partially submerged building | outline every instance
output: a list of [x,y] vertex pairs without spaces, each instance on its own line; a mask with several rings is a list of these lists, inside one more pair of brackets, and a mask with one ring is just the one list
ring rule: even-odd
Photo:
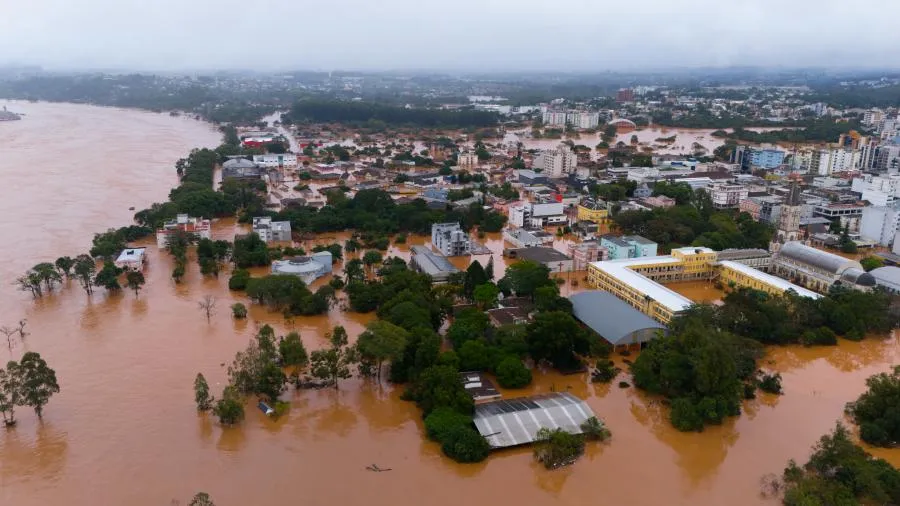
[[265,169],[256,163],[244,158],[233,158],[224,162],[222,166],[222,179],[260,179],[265,172]]
[[462,230],[459,223],[436,223],[432,225],[432,245],[439,251],[446,256],[460,256],[469,255],[471,248],[471,243],[468,234]]
[[128,248],[121,252],[115,261],[115,266],[122,269],[133,271],[142,271],[146,263],[146,248]]
[[332,272],[332,256],[330,252],[326,251],[321,251],[308,256],[300,256],[279,260],[273,261],[271,265],[271,270],[272,274],[279,274],[294,275],[300,277],[306,284],[310,284],[317,279]]
[[465,390],[472,398],[476,402],[493,400],[501,398],[502,396],[491,381],[481,373],[476,371],[459,372],[461,381]]
[[857,289],[870,289],[876,285],[875,280],[870,274],[866,273],[859,262],[831,253],[817,249],[798,241],[786,242],[772,259],[772,269],[774,273],[793,280],[797,283],[817,292],[826,293],[832,285],[838,284]]
[[426,246],[415,245],[411,247],[410,268],[417,271],[428,275],[434,283],[446,283],[453,274],[461,272],[445,256],[434,252]]
[[560,429],[573,434],[583,433],[581,426],[587,419],[596,416],[586,402],[567,392],[558,392],[529,397],[499,400],[476,405],[473,420],[478,431],[487,441],[493,449],[517,446],[535,442],[537,433],[541,428]]
[[186,214],[178,214],[175,220],[171,220],[164,223],[163,227],[157,230],[156,235],[158,248],[165,248],[168,244],[169,238],[179,232],[188,235],[192,240],[196,241],[204,238],[209,239],[211,236],[211,225],[210,220],[192,217]]
[[291,233],[291,225],[290,221],[272,221],[271,217],[265,216],[263,217],[253,217],[252,222],[252,231],[258,235],[263,242],[284,242],[292,240]]
[[551,272],[565,272],[573,270],[573,265],[572,258],[561,252],[551,247],[527,247],[525,248],[509,249],[504,252],[507,257],[518,259],[527,260],[541,264],[549,268]]
[[736,288],[747,287],[773,294],[780,294],[790,290],[807,297],[819,297],[815,293],[777,277],[768,275],[739,262],[727,260],[719,261],[716,251],[703,247],[686,247],[673,249],[671,255],[595,262],[588,266],[588,282],[591,287],[611,293],[628,304],[665,325],[675,316],[692,305],[693,301],[662,285],[661,283],[696,280],[723,281]]
[[573,307],[573,316],[614,346],[641,344],[645,343],[655,338],[660,334],[667,335],[669,331],[665,326],[621,300],[609,292],[595,290],[577,293],[570,297]]

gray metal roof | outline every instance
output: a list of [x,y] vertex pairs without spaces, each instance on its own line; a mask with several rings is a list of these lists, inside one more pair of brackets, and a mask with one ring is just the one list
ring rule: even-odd
[[782,246],[779,252],[779,256],[783,256],[800,263],[804,263],[821,269],[834,274],[839,274],[850,267],[862,268],[858,262],[808,246],[800,242],[794,241],[787,243]]
[[657,331],[667,332],[667,328],[643,313],[634,308],[610,293],[603,291],[585,291],[573,295],[569,298],[573,305],[574,316],[613,345],[640,343],[646,342],[655,338]]
[[900,286],[900,267],[892,266],[887,266],[874,269],[869,272],[875,279],[878,285],[887,285]]
[[433,276],[435,275],[455,273],[460,272],[445,256],[435,253],[427,247],[415,245],[411,247],[412,255],[416,264],[423,273]]
[[842,282],[845,282],[862,286],[874,287],[876,284],[876,279],[870,274],[859,268],[852,267],[847,269],[842,273],[841,278]]
[[488,442],[492,448],[501,448],[521,445],[533,442],[539,429],[544,428],[555,429],[560,428],[570,433],[577,434],[582,433],[580,425],[589,418],[595,416],[590,407],[582,400],[567,392],[546,394],[532,397],[493,401],[475,406],[474,423],[479,432]]

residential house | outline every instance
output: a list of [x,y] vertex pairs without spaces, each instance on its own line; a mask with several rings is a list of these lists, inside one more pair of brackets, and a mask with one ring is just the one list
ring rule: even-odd
[[171,236],[179,232],[187,234],[194,240],[198,240],[204,238],[209,239],[211,235],[211,221],[206,219],[191,217],[186,214],[178,214],[175,220],[168,221],[156,232],[157,244],[159,248],[164,248],[168,245],[168,241]]

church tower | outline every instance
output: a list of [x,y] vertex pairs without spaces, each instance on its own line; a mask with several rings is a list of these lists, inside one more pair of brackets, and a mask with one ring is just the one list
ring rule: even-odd
[[781,214],[778,228],[774,235],[769,247],[770,252],[777,253],[782,245],[791,241],[797,241],[802,239],[801,233],[799,228],[800,224],[800,218],[802,211],[802,202],[800,196],[800,189],[798,184],[795,182],[792,184],[787,198],[782,206]]

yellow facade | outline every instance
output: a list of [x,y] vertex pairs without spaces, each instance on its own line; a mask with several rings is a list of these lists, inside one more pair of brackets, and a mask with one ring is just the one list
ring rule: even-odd
[[783,288],[775,286],[764,281],[748,275],[724,265],[719,268],[719,280],[725,285],[737,288],[748,288],[764,292],[773,295],[781,295],[786,292]]
[[608,209],[592,209],[578,204],[577,211],[577,219],[580,221],[585,221],[597,223],[599,225],[606,225],[609,220]]
[[705,279],[709,279],[715,269],[714,264],[717,260],[717,253],[711,250],[699,248],[680,248],[672,251],[671,256],[680,260],[681,269],[683,275],[681,280]]
[[[648,299],[643,293],[606,272],[589,264],[588,273],[588,281],[591,286],[599,290],[607,291],[642,312],[666,325],[674,316],[670,310],[653,299]],[[673,264],[654,264],[655,266],[642,265],[635,268],[635,272],[642,273],[658,269],[669,268]]]

